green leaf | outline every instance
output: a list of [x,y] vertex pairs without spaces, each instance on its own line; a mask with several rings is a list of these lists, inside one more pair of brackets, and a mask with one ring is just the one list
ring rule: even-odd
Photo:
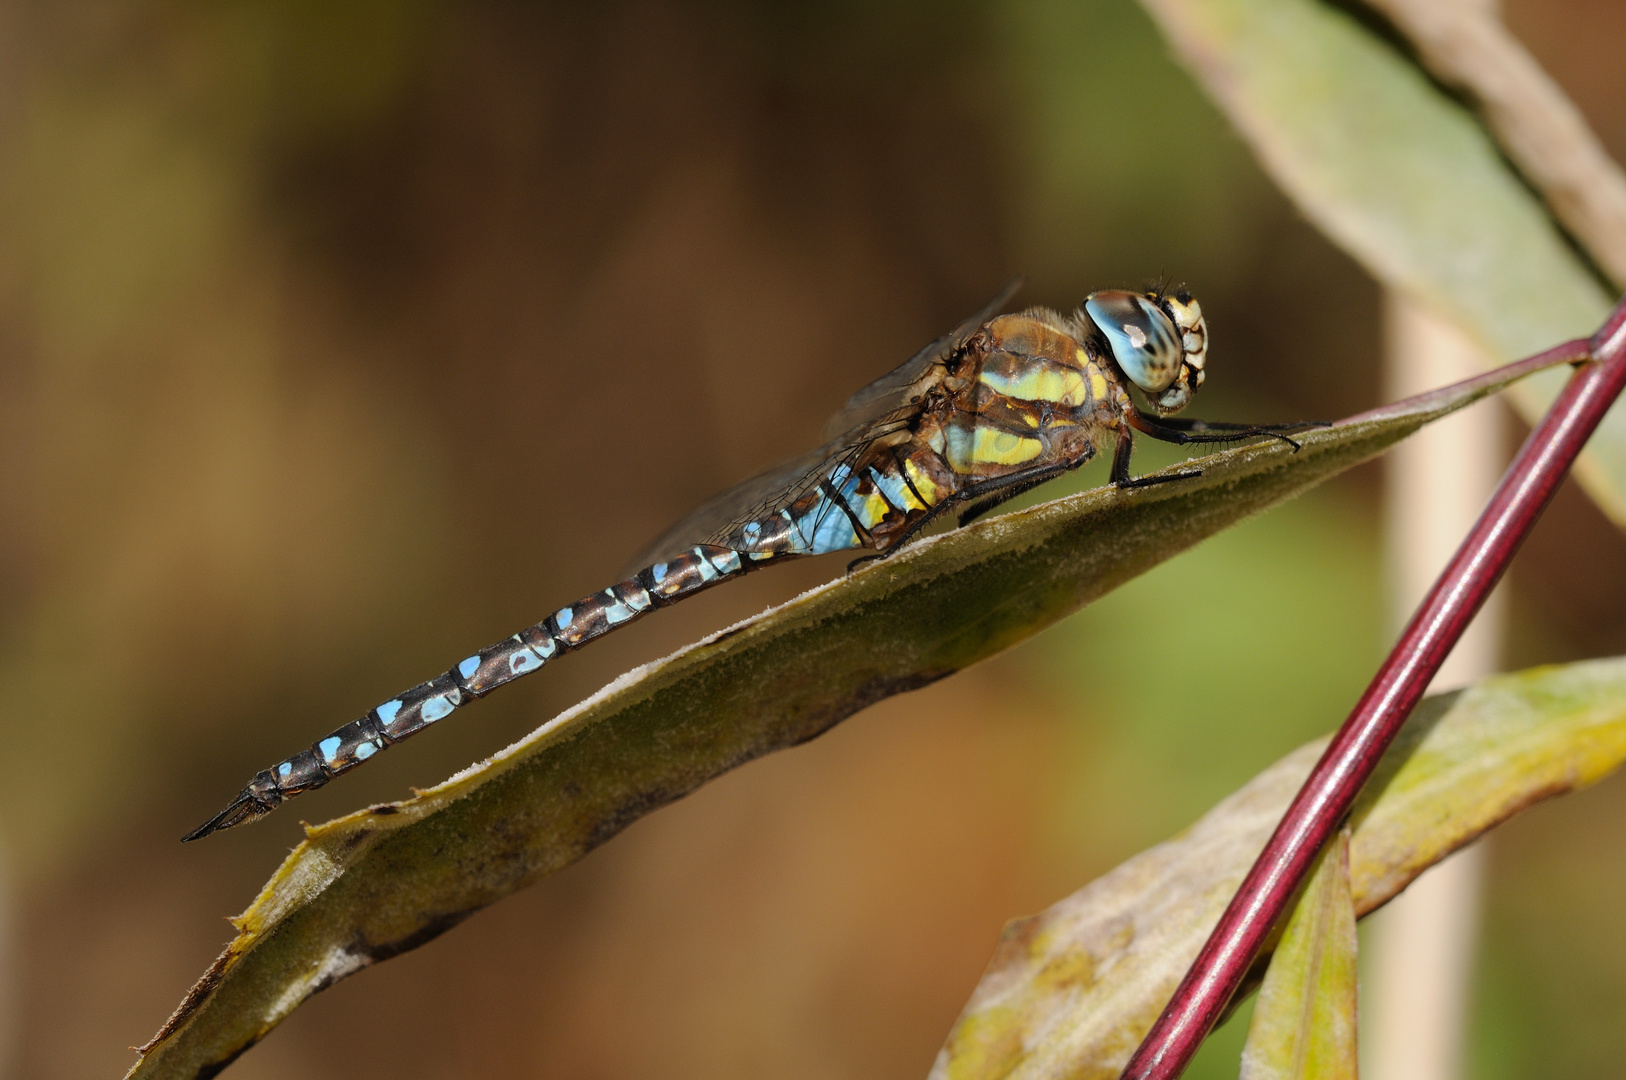
[[[1321,0],[1142,0],[1182,59],[1252,147],[1263,166],[1306,216],[1385,284],[1403,291],[1459,326],[1494,358],[1509,361],[1563,339],[1589,335],[1607,314],[1612,300],[1554,224],[1548,210],[1508,165],[1494,140],[1470,111],[1439,88],[1415,63],[1344,8]],[[1591,495],[1616,522],[1626,527],[1626,405],[1617,404],[1594,436],[1576,471]],[[1532,421],[1544,412],[1563,380],[1553,375],[1532,381],[1511,395],[1522,414]]]
[[1262,983],[1242,1057],[1241,1080],[1354,1080],[1357,1075],[1356,1015],[1357,1003],[1357,956],[1356,917],[1349,877],[1349,833],[1347,828],[1328,846],[1290,918]]
[[[1177,838],[1147,850],[1038,915],[1009,924],[987,971],[951,1033],[932,1072],[933,1080],[1033,1080],[1055,1078],[1115,1080],[1168,999],[1323,749],[1324,739],[1300,748],[1260,774]],[[1355,806],[1349,856],[1350,889],[1356,914],[1367,914],[1398,893],[1423,870],[1529,804],[1596,782],[1626,760],[1626,657],[1543,668],[1487,680],[1465,691],[1430,697],[1418,707]]]
[[1010,646],[1203,538],[1381,452],[1422,425],[1480,398],[1539,367],[1527,362],[1304,434],[1299,453],[1274,440],[1203,458],[1201,478],[1129,491],[1095,490],[990,520],[918,544],[689,648],[630,673],[495,757],[414,798],[313,827],[237,923],[239,934],[186,998],[129,1074],[133,1077],[207,1076],[262,1037],[311,994],[376,961],[416,947],[497,899],[568,865],[636,819],[748,760],[808,740],[874,701],[933,681]]

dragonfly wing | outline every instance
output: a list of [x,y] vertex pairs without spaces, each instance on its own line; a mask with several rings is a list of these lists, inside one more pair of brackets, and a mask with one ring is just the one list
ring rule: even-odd
[[705,502],[644,550],[631,569],[635,570],[669,559],[698,544],[721,543],[742,524],[765,519],[791,505],[818,487],[841,463],[855,463],[876,439],[893,433],[919,409],[920,382],[933,366],[950,356],[1005,305],[1021,285],[1021,278],[1013,278],[987,303],[948,334],[935,341],[893,371],[855,393],[826,426],[826,443],[816,450],[745,481]]
[[780,503],[794,500],[790,493],[804,491],[811,476],[811,485],[817,485],[821,467],[828,463],[833,466],[836,455],[829,446],[822,448],[744,481],[706,501],[638,554],[633,568],[638,569],[670,558],[698,544],[707,543],[728,532],[736,524],[766,516]]
[[[845,464],[849,473],[877,439],[895,433],[910,416],[907,412],[884,415],[860,431],[746,481],[708,500],[639,554],[632,570],[668,560],[700,543],[730,546],[729,538],[745,523],[766,520],[809,495]],[[828,512],[841,513],[832,507]]]
[[844,437],[851,438],[857,431],[906,409],[922,376],[934,365],[948,358],[1003,308],[1022,285],[1022,278],[1014,277],[1005,283],[996,295],[948,334],[932,342],[898,367],[854,393],[825,426],[824,436],[827,440],[842,441]]

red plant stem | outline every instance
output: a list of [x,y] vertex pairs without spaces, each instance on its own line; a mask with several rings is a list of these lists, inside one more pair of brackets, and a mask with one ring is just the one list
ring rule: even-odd
[[1123,1080],[1175,1080],[1183,1071],[1240,985],[1266,938],[1306,876],[1319,850],[1345,817],[1360,790],[1449,653],[1502,574],[1557,489],[1581,449],[1626,384],[1626,303],[1624,299],[1593,339],[1568,342],[1542,355],[1550,358],[1597,362],[1582,364],[1512,462],[1486,508],[1413,617],[1390,654],[1296,796],[1182,982],[1122,1074]]

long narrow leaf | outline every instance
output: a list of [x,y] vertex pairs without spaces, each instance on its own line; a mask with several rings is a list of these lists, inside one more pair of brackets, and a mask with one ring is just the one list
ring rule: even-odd
[[1202,478],[1126,492],[1103,488],[998,518],[917,545],[719,635],[631,673],[492,759],[411,800],[362,812],[311,829],[237,924],[240,933],[145,1050],[131,1077],[206,1077],[249,1047],[312,994],[361,968],[422,944],[487,904],[571,863],[639,817],[754,757],[808,740],[874,700],[922,686],[1008,647],[1211,534],[1373,456],[1421,426],[1554,361],[1540,358],[1305,434],[1299,453],[1272,441],[1202,458]]

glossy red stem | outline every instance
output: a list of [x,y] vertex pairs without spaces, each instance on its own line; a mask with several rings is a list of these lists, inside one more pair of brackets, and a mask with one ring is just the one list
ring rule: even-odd
[[1300,790],[1177,990],[1122,1074],[1124,1080],[1175,1080],[1184,1070],[1241,983],[1267,937],[1309,871],[1319,850],[1345,817],[1360,790],[1449,653],[1502,574],[1564,478],[1580,450],[1626,384],[1626,303],[1624,299],[1593,339],[1568,342],[1542,355],[1591,363],[1582,364],[1512,462],[1486,508],[1413,617],[1390,654]]

